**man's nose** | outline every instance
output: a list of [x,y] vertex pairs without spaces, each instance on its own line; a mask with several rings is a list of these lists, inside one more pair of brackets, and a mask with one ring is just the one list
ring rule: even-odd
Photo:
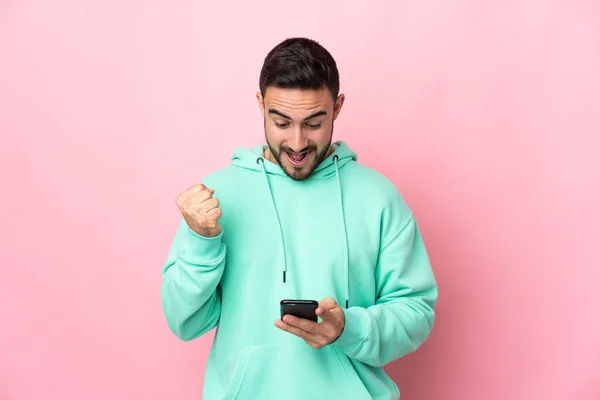
[[303,150],[307,147],[308,143],[307,139],[303,132],[302,126],[296,126],[292,138],[288,141],[288,145],[293,152],[299,152]]

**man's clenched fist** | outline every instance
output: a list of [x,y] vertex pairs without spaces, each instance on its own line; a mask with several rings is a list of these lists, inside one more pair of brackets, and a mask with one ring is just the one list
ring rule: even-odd
[[188,226],[199,235],[206,237],[216,237],[221,233],[222,229],[218,221],[222,215],[222,211],[219,207],[219,200],[213,197],[214,190],[209,188],[202,184],[198,184],[191,187],[179,195],[176,200],[178,206]]

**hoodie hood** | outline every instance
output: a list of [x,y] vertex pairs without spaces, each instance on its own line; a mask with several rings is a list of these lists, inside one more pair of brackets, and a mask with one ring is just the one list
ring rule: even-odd
[[[259,159],[263,160],[264,168],[267,174],[272,175],[276,175],[288,178],[284,171],[279,165],[264,158],[264,152],[268,147],[265,145],[257,145],[249,149],[241,147],[236,148],[231,158],[232,165],[242,168],[259,172],[263,172],[263,166],[259,163]],[[357,161],[357,154],[344,142],[338,141],[331,144],[336,150],[320,163],[307,179],[327,179],[335,176],[336,172],[336,161],[337,163],[337,169],[341,168],[350,161]]]

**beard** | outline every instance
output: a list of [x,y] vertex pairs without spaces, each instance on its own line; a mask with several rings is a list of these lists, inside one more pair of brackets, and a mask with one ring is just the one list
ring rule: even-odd
[[[309,145],[299,152],[295,152],[286,146],[279,146],[279,148],[275,148],[269,141],[266,135],[266,128],[265,131],[265,137],[269,148],[278,165],[283,169],[287,176],[296,181],[301,181],[307,179],[312,173],[327,156],[331,145],[332,140],[333,124],[332,127],[329,140],[324,149],[318,150],[316,143],[309,141]],[[306,157],[311,157],[303,167],[296,167],[288,163],[283,164],[282,158],[287,151],[294,153],[310,152]]]

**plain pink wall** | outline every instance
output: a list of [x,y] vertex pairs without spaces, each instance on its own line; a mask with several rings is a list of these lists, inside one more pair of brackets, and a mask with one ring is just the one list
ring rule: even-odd
[[160,303],[160,271],[179,219],[173,197],[205,174],[227,164],[234,147],[254,145],[263,139],[262,121],[254,98],[262,59],[270,48],[288,36],[312,36],[330,49],[338,61],[347,102],[334,132],[359,152],[359,160],[382,171],[399,187],[419,218],[440,286],[438,317],[430,340],[418,351],[387,367],[402,389],[403,399],[545,399],[600,399],[600,260],[597,243],[600,199],[600,7],[598,1],[379,1],[376,6],[363,2],[273,2],[123,1],[5,1],[0,2],[0,219],[0,399],[199,399],[211,334],[191,343],[180,342],[167,329]]

